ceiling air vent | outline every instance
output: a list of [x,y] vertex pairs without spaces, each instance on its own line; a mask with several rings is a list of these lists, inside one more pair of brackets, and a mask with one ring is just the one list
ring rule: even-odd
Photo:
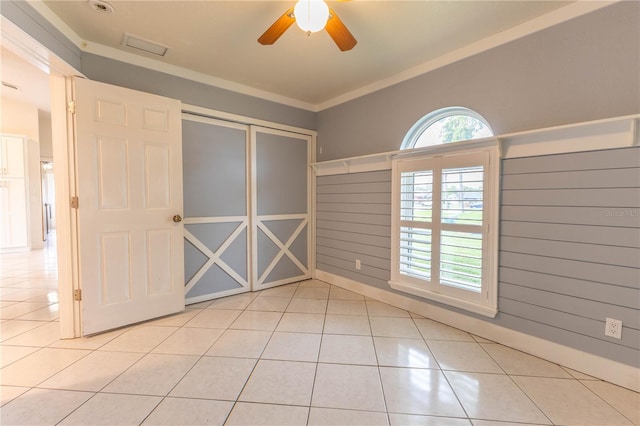
[[169,48],[166,46],[147,40],[141,38],[127,33],[124,33],[122,44],[123,46],[132,48],[152,54],[160,56],[165,56]]

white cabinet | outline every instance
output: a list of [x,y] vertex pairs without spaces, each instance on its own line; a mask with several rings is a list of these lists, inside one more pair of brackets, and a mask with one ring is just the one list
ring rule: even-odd
[[15,136],[3,136],[0,142],[0,250],[5,251],[24,249],[29,248],[29,215],[28,180],[26,176],[26,138]]
[[0,221],[0,248],[5,249],[11,249],[26,248],[28,245],[28,232],[26,208],[25,184],[24,179],[0,179],[0,209],[2,217]]
[[0,178],[25,178],[25,141],[22,137],[2,136],[0,144]]

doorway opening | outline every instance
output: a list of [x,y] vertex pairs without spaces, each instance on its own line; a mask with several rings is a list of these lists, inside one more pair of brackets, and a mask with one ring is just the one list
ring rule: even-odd
[[43,224],[43,241],[47,242],[51,237],[55,238],[56,219],[55,212],[55,183],[53,169],[53,161],[41,161],[41,181]]

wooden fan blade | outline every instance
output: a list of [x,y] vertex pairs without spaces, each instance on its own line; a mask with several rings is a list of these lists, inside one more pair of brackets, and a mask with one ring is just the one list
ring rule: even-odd
[[294,9],[290,8],[268,28],[262,36],[258,40],[258,42],[264,45],[270,45],[276,42],[279,38],[295,21],[293,14]]
[[330,15],[325,28],[329,34],[341,51],[346,51],[352,49],[357,43],[357,41],[349,31],[337,15],[332,9],[329,9]]

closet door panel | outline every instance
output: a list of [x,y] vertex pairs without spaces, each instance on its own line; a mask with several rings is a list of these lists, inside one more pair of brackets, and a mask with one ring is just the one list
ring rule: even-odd
[[188,304],[249,291],[249,265],[248,200],[247,171],[248,157],[247,126],[184,114],[183,119],[183,147],[185,238],[185,297]]
[[311,137],[282,131],[253,127],[252,131],[253,171],[253,213],[252,218],[254,239],[254,289],[261,289],[311,278],[309,262],[310,222],[310,165]]
[[183,124],[183,140],[184,190],[184,201],[185,217],[204,217],[237,216],[247,215],[246,146],[246,130],[241,128],[230,128],[217,124],[210,123],[185,120]]
[[308,214],[307,199],[307,188],[308,184],[307,177],[308,166],[307,161],[307,139],[301,139],[283,135],[257,132],[255,156],[256,166],[255,171],[256,175],[257,215],[262,216],[285,214]]

